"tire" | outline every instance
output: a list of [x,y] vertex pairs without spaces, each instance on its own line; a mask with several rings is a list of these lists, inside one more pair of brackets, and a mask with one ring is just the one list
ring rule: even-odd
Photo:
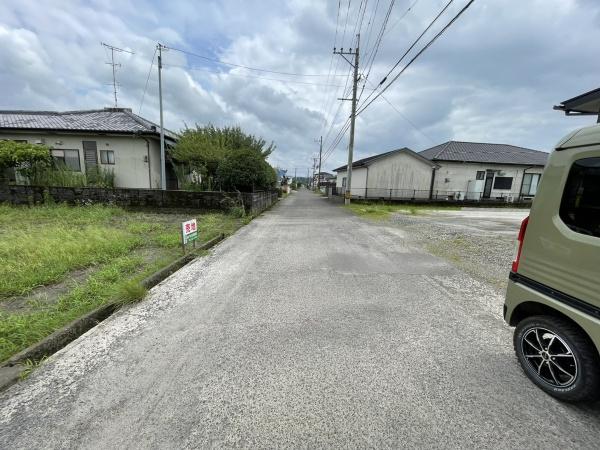
[[551,316],[533,316],[520,321],[515,329],[513,343],[518,360],[526,375],[542,390],[560,400],[568,402],[591,402],[597,399],[600,393],[600,365],[597,350],[588,337],[575,325],[564,319]]

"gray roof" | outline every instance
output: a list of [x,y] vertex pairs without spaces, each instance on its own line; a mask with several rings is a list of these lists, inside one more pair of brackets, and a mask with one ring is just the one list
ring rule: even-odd
[[449,141],[444,143],[420,152],[419,154],[433,161],[447,161],[466,162],[508,164],[544,166],[549,155],[545,152],[506,144],[499,144],[468,142],[453,141]]
[[600,87],[562,102],[558,105],[554,106],[553,109],[564,111],[566,115],[590,115],[588,114],[596,115],[600,114]]
[[[154,123],[135,114],[130,109],[124,108],[103,108],[105,109],[58,112],[54,111],[0,111],[0,129],[21,130],[95,132],[126,134],[132,133],[149,134],[160,134],[160,127]],[[179,139],[177,134],[165,129],[165,136],[173,140]]]
[[[402,148],[375,155],[355,161],[351,164],[353,169],[367,166],[379,159],[387,157],[400,152],[404,152],[409,154],[414,157],[427,163],[432,166],[437,166],[432,161],[422,155],[421,155],[406,147]],[[335,172],[346,171],[347,169],[347,165],[345,165],[334,169]]]

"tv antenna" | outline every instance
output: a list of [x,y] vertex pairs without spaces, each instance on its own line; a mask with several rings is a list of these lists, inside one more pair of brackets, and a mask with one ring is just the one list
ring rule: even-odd
[[130,51],[120,48],[101,42],[101,45],[111,50],[111,62],[107,62],[105,63],[112,66],[112,70],[114,101],[114,105],[115,109],[118,105],[117,96],[117,88],[118,84],[116,80],[116,67],[121,67],[121,63],[115,63],[114,54],[115,52],[124,53],[134,54],[134,52]]

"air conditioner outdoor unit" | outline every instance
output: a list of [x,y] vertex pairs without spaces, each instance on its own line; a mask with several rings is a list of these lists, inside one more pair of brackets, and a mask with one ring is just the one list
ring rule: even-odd
[[41,139],[37,139],[35,142],[35,144],[45,144],[45,139],[43,138],[39,138]]

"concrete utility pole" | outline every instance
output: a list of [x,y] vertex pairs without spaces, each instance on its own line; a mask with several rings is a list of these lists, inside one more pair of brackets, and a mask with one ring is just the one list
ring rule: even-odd
[[118,84],[116,80],[116,67],[121,67],[121,64],[115,63],[114,58],[114,51],[127,53],[134,54],[134,52],[129,51],[101,42],[101,45],[111,50],[111,62],[107,62],[105,63],[112,66],[113,89],[114,97],[114,107],[116,108],[118,107],[117,96],[117,88]]
[[[354,69],[353,82],[353,92],[352,99],[339,99],[342,100],[351,100],[352,104],[350,130],[350,134],[348,156],[347,175],[346,180],[345,203],[346,205],[350,204],[351,198],[351,189],[352,167],[354,142],[357,93],[357,87],[359,79],[358,71],[359,65],[359,56],[360,34],[357,34],[357,45],[353,52],[352,47],[346,52],[342,47],[338,52],[334,47],[334,53],[342,56]],[[347,59],[345,55],[354,55],[354,63]]]
[[160,176],[160,184],[162,190],[166,190],[166,180],[165,157],[164,127],[163,116],[162,86],[162,79],[161,75],[162,69],[162,48],[167,48],[160,43],[157,44],[158,54],[158,71],[159,93],[160,124],[160,166],[161,171]]
[[319,162],[317,178],[317,185],[319,189],[320,187],[321,170],[322,156],[322,135],[319,140],[320,145],[319,156]]
[[315,170],[316,172],[318,158],[314,157],[313,160],[313,168],[312,183],[313,191],[315,187]]

